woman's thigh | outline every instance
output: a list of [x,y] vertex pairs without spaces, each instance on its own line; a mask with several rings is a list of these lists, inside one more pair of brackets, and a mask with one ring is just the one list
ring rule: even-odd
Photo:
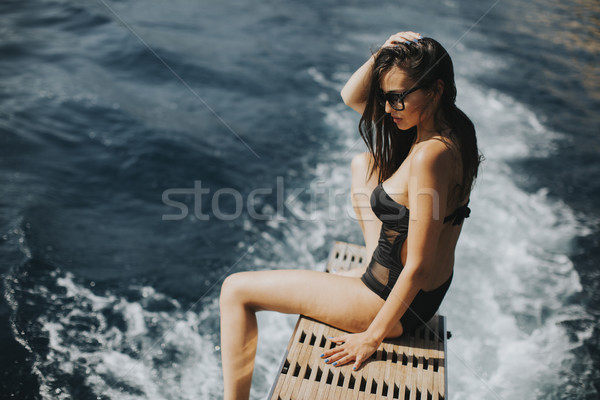
[[222,289],[222,296],[228,296],[257,311],[262,310],[270,310],[285,313],[302,314],[349,332],[358,332],[366,330],[384,303],[382,299],[365,286],[359,278],[346,277],[322,272],[306,270],[274,270],[236,273],[227,278]]

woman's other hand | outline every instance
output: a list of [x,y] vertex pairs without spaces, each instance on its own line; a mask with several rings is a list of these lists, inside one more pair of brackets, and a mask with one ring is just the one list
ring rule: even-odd
[[354,361],[353,370],[357,370],[378,348],[381,342],[373,338],[366,331],[361,333],[349,334],[329,339],[338,346],[324,352],[320,358],[324,358],[326,363],[336,366],[341,366]]

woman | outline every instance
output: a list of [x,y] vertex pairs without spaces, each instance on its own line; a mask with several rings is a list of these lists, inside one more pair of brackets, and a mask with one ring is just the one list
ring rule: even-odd
[[344,103],[363,115],[358,128],[370,151],[352,160],[352,192],[353,204],[364,236],[367,252],[371,257],[362,277],[344,276],[315,271],[293,270],[243,272],[229,276],[224,282],[221,293],[221,348],[226,399],[248,399],[257,341],[256,311],[267,310],[305,315],[352,333],[332,339],[338,346],[323,353],[324,362],[339,366],[353,362],[353,369],[357,369],[375,351],[385,338],[396,337],[426,321],[436,312],[450,284],[453,274],[454,252],[464,218],[468,217],[468,199],[480,160],[473,124],[455,105],[456,91],[451,60],[440,43],[413,32],[402,32],[391,36],[380,50],[352,75],[341,92]]

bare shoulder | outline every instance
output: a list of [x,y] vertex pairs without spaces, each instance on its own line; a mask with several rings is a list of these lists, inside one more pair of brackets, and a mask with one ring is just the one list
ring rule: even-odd
[[411,171],[415,172],[420,171],[429,171],[444,172],[448,173],[456,167],[456,160],[454,150],[441,140],[431,139],[420,144],[418,148],[416,148],[411,160]]

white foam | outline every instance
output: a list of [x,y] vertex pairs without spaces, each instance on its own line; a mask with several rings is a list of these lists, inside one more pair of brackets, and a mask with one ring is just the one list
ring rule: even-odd
[[587,228],[579,225],[573,212],[560,200],[549,198],[546,188],[534,193],[526,193],[516,186],[508,163],[516,158],[549,156],[556,150],[553,141],[561,135],[548,130],[532,112],[507,96],[494,91],[483,92],[463,81],[459,86],[462,90],[463,108],[476,121],[480,147],[487,159],[472,197],[472,216],[465,225],[457,253],[455,280],[442,309],[449,319],[449,325],[454,334],[449,343],[449,384],[451,397],[465,399],[494,398],[527,398],[544,388],[561,385],[561,368],[573,359],[571,349],[581,343],[584,335],[575,344],[571,342],[560,322],[585,315],[584,309],[574,306],[565,310],[565,300],[582,290],[579,278],[568,256],[573,237],[590,232]]
[[[37,356],[35,363],[42,380],[42,397],[49,399],[67,399],[72,397],[68,387],[60,387],[62,379],[57,379],[55,367],[67,374],[80,373],[84,367],[86,384],[95,394],[122,399],[193,399],[218,397],[222,390],[220,383],[219,359],[213,336],[200,333],[198,328],[208,318],[214,319],[218,312],[216,303],[208,303],[205,310],[200,314],[184,311],[176,301],[158,293],[152,287],[132,287],[130,291],[139,293],[140,300],[130,302],[111,293],[97,294],[77,283],[71,273],[63,274],[57,272],[57,283],[66,289],[66,293],[58,297],[70,307],[62,307],[39,320],[49,337],[49,351],[46,357]],[[159,302],[171,306],[170,311],[149,311],[152,302]],[[115,318],[125,321],[122,327],[107,319],[105,313],[113,314]]]

